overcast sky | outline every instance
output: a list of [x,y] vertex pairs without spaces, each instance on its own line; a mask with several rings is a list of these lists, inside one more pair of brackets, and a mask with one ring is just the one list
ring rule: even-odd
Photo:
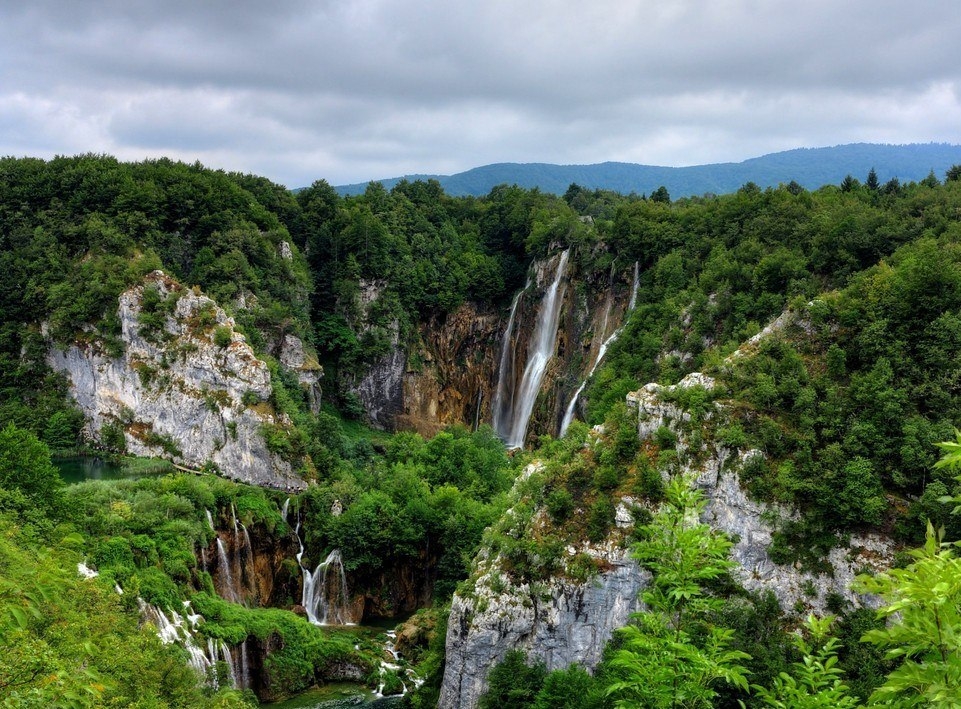
[[415,173],[451,173],[494,162],[592,163],[612,160],[667,165],[737,161],[774,151],[855,142],[961,142],[961,3],[957,0],[501,0],[108,0],[0,0],[0,155],[35,156],[97,152],[132,160],[163,155],[220,168],[260,174],[293,188],[323,178],[336,184]]

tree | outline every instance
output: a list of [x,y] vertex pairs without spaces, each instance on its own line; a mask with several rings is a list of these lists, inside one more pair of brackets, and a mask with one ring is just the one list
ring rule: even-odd
[[528,666],[525,652],[516,649],[508,652],[502,661],[491,670],[488,677],[488,691],[479,699],[479,709],[525,709],[531,706],[543,685],[546,673],[545,665],[541,661]]
[[957,181],[961,181],[961,165],[955,164],[950,167],[946,172],[945,179],[946,182]]
[[943,547],[940,533],[929,523],[924,547],[910,553],[916,560],[905,569],[893,569],[874,578],[859,577],[860,591],[881,595],[887,603],[878,613],[895,621],[883,628],[870,631],[861,639],[886,649],[888,659],[904,659],[903,663],[888,675],[885,682],[872,695],[872,702],[899,701],[901,706],[957,707],[961,691],[961,559],[956,558],[950,549]]
[[666,502],[650,523],[639,529],[642,540],[633,550],[634,556],[655,575],[642,597],[649,611],[635,614],[632,624],[621,630],[622,648],[614,653],[609,666],[615,680],[608,687],[608,694],[615,698],[617,707],[709,707],[715,694],[714,684],[721,681],[747,690],[746,672],[740,662],[750,658],[746,653],[728,649],[734,632],[706,623],[709,614],[720,607],[721,602],[705,594],[704,585],[726,574],[733,564],[728,558],[731,542],[697,521],[705,503],[701,491],[694,489],[688,477],[678,476],[668,483]]
[[546,676],[543,686],[532,704],[532,709],[587,709],[595,707],[599,709],[603,706],[604,698],[603,693],[598,691],[598,681],[579,666],[574,665],[564,670],[558,670],[550,673]]
[[668,190],[665,186],[661,185],[650,194],[650,201],[655,202],[669,204],[671,200]]
[[854,190],[860,186],[860,182],[848,173],[842,181],[840,185],[841,192],[850,192]]
[[62,489],[64,484],[57,471],[52,464],[48,447],[31,433],[10,424],[0,432],[0,488],[22,495],[28,505],[39,509],[43,509],[55,514],[59,513],[62,502]]
[[811,637],[810,643],[801,633],[796,636],[795,645],[803,657],[802,661],[793,664],[791,674],[782,672],[774,681],[774,685],[770,689],[756,685],[751,686],[764,705],[777,709],[852,709],[857,706],[857,700],[849,694],[849,689],[841,679],[842,672],[837,666],[839,641],[828,634],[833,620],[830,616],[819,620],[812,615],[807,618],[806,627]]
[[[961,696],[961,559],[957,558],[950,546],[959,546],[957,542],[949,545],[942,541],[943,533],[928,522],[924,547],[910,552],[915,561],[904,569],[894,569],[874,577],[862,576],[858,578],[858,590],[879,595],[887,602],[878,614],[891,620],[885,627],[869,631],[861,639],[887,650],[887,658],[903,660],[902,664],[890,673],[883,684],[872,694],[871,702],[893,702],[901,706],[957,707]],[[957,441],[938,444],[946,452],[935,467],[961,469],[961,432],[957,432]],[[961,499],[955,497],[952,502],[961,503]]]

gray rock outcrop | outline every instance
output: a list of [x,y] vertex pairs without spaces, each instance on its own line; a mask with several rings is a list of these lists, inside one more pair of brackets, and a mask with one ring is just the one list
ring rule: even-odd
[[487,673],[513,648],[523,649],[531,657],[544,662],[548,670],[563,669],[574,663],[591,669],[599,664],[604,648],[615,630],[626,625],[631,613],[640,609],[639,594],[649,577],[630,556],[626,549],[610,545],[593,545],[577,550],[603,562],[607,570],[582,583],[554,577],[543,584],[512,584],[492,562],[476,581],[473,596],[454,595],[446,640],[446,668],[438,705],[442,709],[472,709],[487,687]]
[[312,413],[316,414],[320,411],[322,396],[320,381],[323,376],[323,369],[318,362],[316,354],[312,351],[308,351],[301,339],[291,334],[285,334],[280,344],[279,361],[281,365],[295,374],[301,387],[306,391],[309,407]]
[[[404,400],[403,380],[406,370],[407,354],[400,342],[400,324],[395,318],[386,323],[389,340],[388,351],[373,362],[359,375],[351,374],[351,382],[348,388],[358,399],[372,425],[382,429],[393,429],[395,417],[403,412]],[[356,333],[360,337],[372,331],[371,310],[384,293],[385,283],[361,280],[356,305],[359,311],[355,326]]]
[[[268,425],[280,433],[289,424],[268,405],[272,390],[269,369],[254,353],[241,334],[233,330],[234,322],[209,297],[182,287],[158,270],[146,276],[145,283],[121,294],[118,310],[124,352],[120,357],[111,356],[98,342],[75,342],[65,349],[49,348],[48,365],[67,376],[71,394],[85,415],[88,436],[98,440],[106,424],[121,428],[130,454],[166,457],[181,465],[195,469],[211,464],[227,477],[254,484],[291,490],[304,489],[305,483],[292,470],[290,464],[269,451],[262,431]],[[148,328],[140,322],[145,288],[156,289],[161,302],[175,303]]]
[[[588,557],[600,572],[584,581],[555,576],[542,582],[518,583],[502,570],[502,558],[482,550],[475,561],[472,589],[469,594],[457,593],[453,598],[446,639],[446,666],[438,706],[442,709],[472,709],[486,689],[488,672],[512,649],[522,649],[532,658],[543,661],[549,671],[576,664],[593,669],[601,661],[604,648],[616,629],[626,625],[631,614],[641,609],[640,593],[650,577],[630,555],[622,534],[616,534],[600,544],[585,543],[566,548],[567,557]],[[633,527],[629,497],[618,508],[618,530]],[[529,465],[519,479],[519,484],[540,468],[539,463]]]

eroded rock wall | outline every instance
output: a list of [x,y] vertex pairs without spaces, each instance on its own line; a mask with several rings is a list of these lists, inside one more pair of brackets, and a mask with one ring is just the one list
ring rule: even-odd
[[607,570],[584,582],[555,577],[542,584],[514,584],[498,570],[496,562],[488,565],[478,578],[470,596],[456,594],[453,599],[446,640],[446,667],[438,706],[442,709],[472,709],[486,689],[488,672],[512,649],[522,649],[532,658],[544,662],[548,670],[562,669],[576,663],[591,670],[600,663],[604,648],[616,629],[626,625],[631,614],[641,608],[639,596],[649,577],[630,556],[627,549],[614,544],[585,546],[577,551],[602,561]]
[[[615,629],[626,624],[631,612],[641,609],[638,596],[649,578],[631,557],[623,533],[633,525],[631,500],[625,498],[617,505],[617,527],[605,543],[567,550],[602,560],[607,570],[583,585],[557,576],[535,586],[514,583],[500,571],[500,560],[483,548],[475,561],[474,582],[467,593],[458,593],[453,600],[446,641],[447,663],[439,706],[445,709],[474,707],[486,688],[488,671],[512,649],[524,649],[532,659],[544,661],[549,669],[560,669],[576,662],[591,671],[599,664],[604,647]],[[679,464],[675,474],[685,475],[704,491],[707,503],[701,520],[732,538],[733,579],[752,592],[773,591],[784,611],[826,614],[832,596],[856,606],[877,607],[878,598],[856,594],[850,587],[856,574],[887,569],[893,564],[894,546],[890,540],[876,534],[852,535],[847,545],[832,550],[825,561],[827,570],[818,574],[795,565],[775,565],[768,551],[775,531],[774,520],[795,514],[792,510],[752,500],[741,487],[737,467],[760,451],[730,449],[711,443],[692,444],[691,414],[674,402],[676,389],[698,386],[713,390],[715,382],[704,374],[693,373],[672,388],[651,384],[627,396],[627,404],[638,413],[638,438],[650,444],[661,427],[669,428],[676,435]],[[722,406],[714,402],[704,419],[726,415]]]
[[[209,298],[177,283],[158,270],[147,276],[144,283],[121,294],[118,310],[124,353],[118,357],[112,356],[97,342],[77,342],[64,349],[50,346],[48,364],[69,378],[71,394],[85,415],[87,432],[92,439],[100,439],[105,425],[114,425],[122,430],[128,452],[137,455],[166,457],[183,466],[196,469],[212,463],[226,477],[253,484],[289,490],[303,490],[305,484],[286,461],[268,451],[263,426],[283,428],[289,424],[268,404],[272,391],[270,373],[265,363],[258,359],[242,335],[233,330],[234,322]],[[177,299],[172,310],[161,317],[159,326],[146,329],[140,321],[145,288],[156,288],[161,299]]]

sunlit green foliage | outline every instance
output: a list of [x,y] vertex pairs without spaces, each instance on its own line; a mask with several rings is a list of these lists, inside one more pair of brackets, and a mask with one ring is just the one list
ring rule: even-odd
[[705,503],[702,494],[691,487],[691,481],[684,477],[675,477],[668,485],[665,502],[649,524],[639,530],[641,541],[634,548],[634,556],[653,573],[653,579],[642,595],[647,611],[634,615],[633,622],[621,631],[621,645],[607,664],[613,678],[607,689],[618,707],[710,707],[715,693],[715,686],[724,683],[747,689],[743,663],[750,655],[730,648],[733,631],[705,622],[724,602],[707,594],[704,585],[726,574],[733,564],[727,557],[732,543],[711,530],[709,526],[696,521]]
[[810,634],[810,641],[802,633],[796,636],[796,646],[802,657],[800,662],[794,663],[790,673],[783,672],[776,678],[770,688],[758,685],[751,686],[765,706],[775,709],[853,709],[858,703],[842,680],[843,671],[837,666],[839,641],[829,635],[833,618],[828,617],[821,619],[809,616],[805,625],[806,632]]

